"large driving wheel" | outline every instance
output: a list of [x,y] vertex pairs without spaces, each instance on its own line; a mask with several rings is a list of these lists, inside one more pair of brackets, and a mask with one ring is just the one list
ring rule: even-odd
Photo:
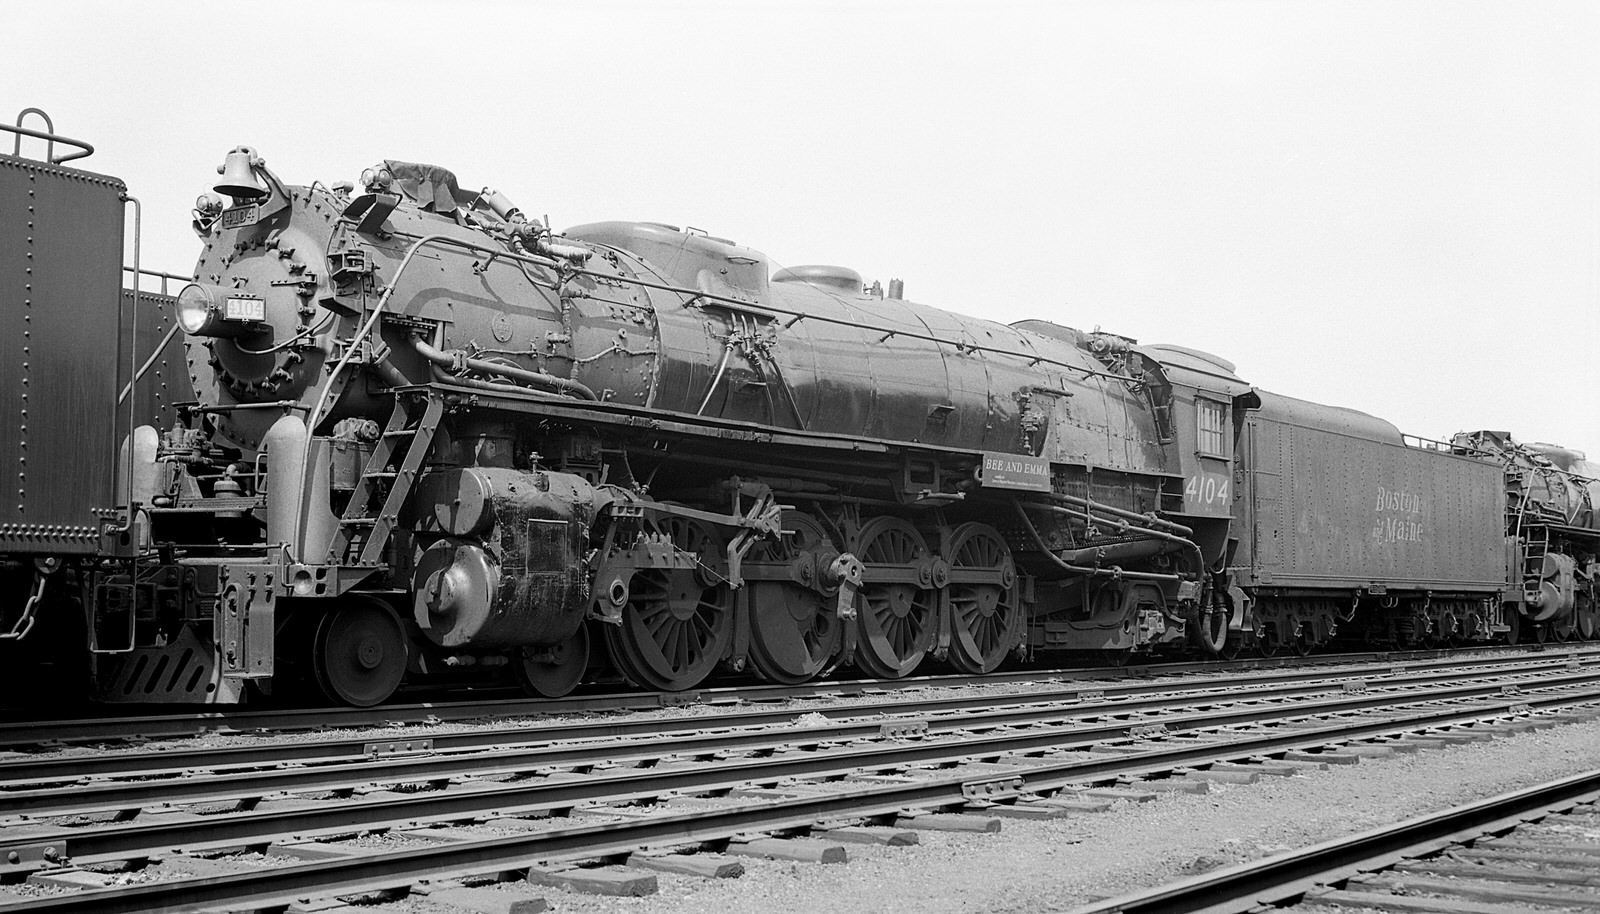
[[818,586],[826,565],[838,554],[820,523],[804,512],[784,511],[781,521],[784,534],[779,542],[761,543],[747,554],[744,565],[748,576],[752,564],[782,565],[791,574],[788,580],[761,580],[749,581],[750,657],[759,674],[770,681],[791,685],[804,682],[821,672],[839,649],[842,627],[834,610],[836,589]]
[[981,523],[965,523],[955,530],[950,541],[947,560],[951,567],[947,592],[950,611],[951,637],[950,662],[960,671],[975,675],[986,674],[996,669],[1016,643],[1022,624],[1022,615],[1016,591],[1017,577],[1014,561],[1004,540],[994,528]]
[[318,621],[312,641],[312,669],[318,687],[331,702],[358,707],[369,707],[380,703],[391,696],[403,680],[407,664],[407,641],[404,629],[396,613],[382,601],[368,597],[346,597],[338,603]]
[[909,674],[918,666],[937,637],[937,600],[930,574],[925,573],[930,552],[922,535],[909,522],[891,517],[877,517],[862,526],[856,553],[864,565],[856,662],[865,673],[876,678],[897,679]]
[[665,691],[680,691],[697,686],[713,671],[728,649],[733,629],[732,595],[722,563],[723,542],[715,529],[701,522],[667,515],[654,525],[680,550],[700,556],[696,568],[667,570],[650,568],[633,575],[620,625],[606,625],[607,644],[620,672],[638,686]]

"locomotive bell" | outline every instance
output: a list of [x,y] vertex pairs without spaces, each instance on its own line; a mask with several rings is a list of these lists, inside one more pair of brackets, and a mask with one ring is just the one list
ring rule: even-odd
[[268,191],[256,176],[252,164],[255,152],[250,147],[240,146],[229,152],[223,165],[217,167],[218,173],[224,177],[213,187],[216,192],[228,195],[238,200],[253,200],[267,195]]

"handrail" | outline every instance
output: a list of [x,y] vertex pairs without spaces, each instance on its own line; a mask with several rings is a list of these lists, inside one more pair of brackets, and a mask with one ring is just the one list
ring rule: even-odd
[[[1030,367],[1044,363],[1087,377],[1098,377],[1125,383],[1130,380],[1128,376],[1094,369],[1042,355],[1035,351],[1025,351],[944,338],[933,334],[883,326],[845,318],[796,310],[768,303],[757,303],[696,289],[647,280],[635,275],[616,274],[504,250],[500,248],[435,234],[421,237],[412,247],[437,239],[445,239],[459,247],[489,254],[497,258],[510,259],[584,276],[677,294],[684,297],[686,307],[700,300],[710,301],[722,306],[767,318],[787,328],[802,320],[810,320],[884,335],[885,340],[892,337],[904,337],[955,349],[963,353],[985,353],[1026,360]],[[1028,331],[1006,327],[1026,337]],[[848,301],[835,296],[836,300],[848,306]],[[407,237],[419,237],[406,233],[395,233]],[[606,248],[610,245],[595,245]]]
[[[93,146],[86,142],[55,134],[53,124],[47,113],[38,108],[29,107],[20,112],[14,125],[0,124],[0,130],[8,131],[16,135],[12,155],[20,157],[21,140],[23,136],[43,139],[47,141],[46,160],[51,164],[60,164],[91,155],[94,151]],[[37,114],[45,123],[46,131],[42,132],[29,129],[21,126],[23,121],[29,114]],[[54,145],[58,142],[77,147],[80,151],[58,157],[54,155]]]
[[[135,273],[132,278],[133,284],[128,290],[144,294],[145,290],[139,288],[139,278],[152,278],[160,281],[160,290],[152,294],[171,295],[168,290],[169,282],[180,282],[187,284],[194,281],[192,276],[176,274],[160,271],[141,268],[137,269],[125,265],[122,269],[124,273]],[[129,279],[125,277],[125,282]]]
[[[170,296],[169,281],[192,282],[192,277],[124,265],[123,273],[132,273],[132,288],[124,287],[124,292],[132,293],[136,309],[142,296],[151,295]],[[154,348],[147,360],[137,369],[132,378],[120,392],[117,401],[119,405],[130,396],[134,386],[160,358],[168,345],[181,329],[180,325],[175,322],[162,339]],[[142,276],[160,280],[160,291],[150,292],[139,287],[139,280]],[[137,348],[137,339],[134,344]]]
[[[138,505],[134,482],[136,458],[133,437],[137,424],[134,398],[127,396],[141,372],[138,366],[138,333],[139,323],[138,290],[135,286],[129,324],[125,334],[119,319],[118,354],[122,354],[124,343],[127,347],[129,383],[117,400],[117,407],[127,400],[127,426],[128,442],[126,463],[121,469],[126,473],[127,499],[121,527],[108,530],[111,534],[126,534],[134,528]],[[133,213],[132,271],[136,277],[140,272],[142,237],[142,204],[138,199],[125,192],[119,196],[125,210],[131,205]]]

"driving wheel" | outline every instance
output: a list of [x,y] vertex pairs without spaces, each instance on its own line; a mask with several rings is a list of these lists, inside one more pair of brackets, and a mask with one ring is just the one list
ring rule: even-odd
[[906,521],[890,517],[877,517],[862,525],[856,554],[864,564],[859,617],[860,633],[856,650],[856,664],[870,676],[895,680],[909,674],[919,665],[937,636],[937,600],[930,574],[924,574],[930,552],[920,532]]
[[748,553],[743,563],[748,577],[753,565],[780,566],[787,579],[749,580],[750,657],[759,675],[770,681],[791,685],[807,681],[822,671],[839,649],[843,627],[835,612],[836,587],[822,587],[821,576],[838,553],[819,521],[800,511],[783,511],[781,522],[783,533],[779,542],[762,542]]

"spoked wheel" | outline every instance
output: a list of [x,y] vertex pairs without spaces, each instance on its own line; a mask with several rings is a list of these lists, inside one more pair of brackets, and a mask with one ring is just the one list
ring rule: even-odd
[[389,698],[402,682],[407,666],[407,638],[398,616],[383,602],[372,598],[356,597],[342,600],[318,622],[312,641],[312,669],[318,687],[330,701],[354,707],[371,707]]
[[1584,640],[1594,640],[1600,636],[1600,624],[1597,624],[1596,609],[1586,601],[1578,606],[1576,613],[1578,635]]
[[875,517],[862,527],[856,553],[865,566],[859,617],[860,633],[855,662],[870,676],[893,680],[907,675],[919,665],[937,636],[937,602],[932,580],[922,580],[921,570],[930,554],[922,535],[910,524],[897,518]]
[[535,697],[560,698],[570,693],[582,680],[588,665],[590,646],[587,622],[580,624],[573,634],[558,644],[547,647],[525,647],[518,651],[513,661],[513,675],[524,692]]
[[629,594],[620,625],[606,625],[607,646],[620,672],[638,686],[665,691],[681,691],[698,685],[710,674],[727,651],[733,632],[732,591],[721,568],[723,544],[716,530],[700,522],[671,516],[661,518],[655,526],[679,549],[701,556],[697,568],[668,570],[648,569],[635,574],[629,583]]
[[818,674],[838,651],[842,629],[829,594],[837,589],[815,587],[825,567],[838,554],[819,521],[799,511],[784,511],[781,520],[784,536],[777,543],[761,543],[744,558],[747,570],[751,563],[781,564],[793,570],[790,580],[762,580],[749,582],[750,656],[759,674],[770,681],[790,685],[804,682]]
[[947,594],[950,608],[951,640],[950,662],[959,670],[970,675],[986,674],[996,669],[1016,642],[1023,621],[1016,593],[1017,578],[1014,561],[1004,540],[994,528],[980,523],[966,523],[956,529],[951,538],[947,560],[951,567]]

